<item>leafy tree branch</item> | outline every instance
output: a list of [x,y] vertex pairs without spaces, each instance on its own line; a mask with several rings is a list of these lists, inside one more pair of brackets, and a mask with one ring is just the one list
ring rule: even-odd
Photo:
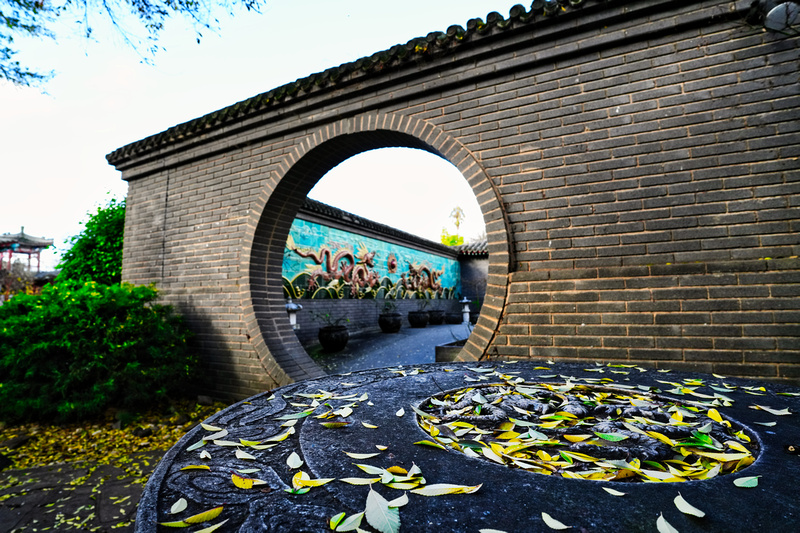
[[[198,42],[202,36],[202,30],[218,28],[220,22],[213,15],[223,9],[231,15],[236,8],[259,11],[262,0],[215,0],[207,1],[185,0],[0,0],[0,79],[22,86],[39,85],[53,74],[29,68],[16,59],[19,51],[15,38],[26,37],[56,39],[55,27],[57,21],[64,20],[76,23],[86,37],[91,37],[96,24],[108,22],[118,31],[128,45],[137,50],[144,47],[150,55],[159,50],[158,38],[166,23],[172,16],[180,16],[189,20],[195,28]],[[135,26],[136,30],[127,30],[128,25]],[[137,37],[137,32],[144,36]]]

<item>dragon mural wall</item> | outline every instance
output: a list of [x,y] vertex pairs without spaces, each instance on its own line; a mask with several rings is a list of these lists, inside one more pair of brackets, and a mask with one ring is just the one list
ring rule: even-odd
[[300,219],[295,219],[286,244],[283,266],[283,277],[284,295],[293,299],[388,298],[404,298],[419,297],[443,299],[456,297],[460,291],[460,269],[458,260],[368,237],[361,236]]

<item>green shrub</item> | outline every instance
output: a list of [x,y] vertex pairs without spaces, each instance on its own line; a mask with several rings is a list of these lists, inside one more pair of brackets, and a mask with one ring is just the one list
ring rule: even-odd
[[154,304],[158,292],[152,287],[124,285],[103,285],[93,282],[65,282],[45,287],[40,295],[18,295],[0,307],[0,419],[10,423],[37,420],[64,422],[97,416],[112,406],[140,412],[170,397],[178,396],[191,384],[196,363],[187,346],[188,331],[169,306]]
[[106,207],[100,207],[84,224],[84,230],[78,235],[70,238],[71,248],[63,254],[59,267],[58,281],[94,281],[105,284],[112,284],[121,282],[124,225],[126,205],[126,200],[119,201],[112,199]]

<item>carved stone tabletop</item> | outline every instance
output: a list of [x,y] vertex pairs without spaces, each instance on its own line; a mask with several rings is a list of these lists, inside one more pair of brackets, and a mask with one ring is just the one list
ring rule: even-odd
[[[236,403],[191,430],[165,455],[146,487],[136,519],[136,531],[214,531],[295,533],[331,531],[331,519],[340,515],[337,530],[354,530],[360,512],[368,511],[358,526],[362,531],[455,532],[503,531],[514,532],[552,531],[560,523],[577,531],[602,532],[660,531],[665,521],[678,531],[800,531],[800,457],[793,446],[800,445],[800,389],[769,383],[635,367],[492,361],[476,363],[435,364],[370,370],[295,383]],[[681,463],[681,442],[709,442],[697,449],[701,460],[689,453]],[[702,518],[687,513],[683,501],[706,513]],[[376,518],[388,500],[399,506]],[[550,443],[543,456],[531,442]],[[436,491],[453,492],[442,495],[424,495]],[[372,480],[364,485],[354,478]]]

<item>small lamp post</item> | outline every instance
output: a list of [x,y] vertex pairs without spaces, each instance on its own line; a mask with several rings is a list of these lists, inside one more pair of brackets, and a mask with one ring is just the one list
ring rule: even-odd
[[289,317],[290,324],[293,330],[299,329],[299,326],[297,324],[297,319],[296,315],[298,311],[302,310],[302,305],[293,303],[291,298],[289,298],[285,306],[287,313]]
[[469,307],[470,301],[468,298],[464,297],[459,303],[463,304],[462,305],[462,318],[463,324],[468,324],[470,321],[470,309]]

